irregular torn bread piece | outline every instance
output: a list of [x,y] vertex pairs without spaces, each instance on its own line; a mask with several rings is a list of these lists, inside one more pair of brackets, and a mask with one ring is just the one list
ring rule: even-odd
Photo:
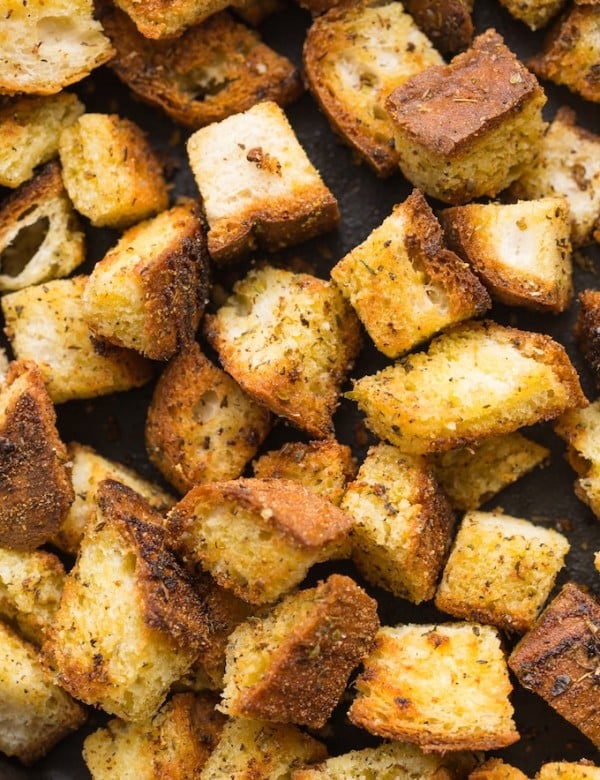
[[501,4],[506,8],[513,17],[523,22],[532,30],[536,30],[545,26],[561,9],[565,4],[567,0],[500,0]]

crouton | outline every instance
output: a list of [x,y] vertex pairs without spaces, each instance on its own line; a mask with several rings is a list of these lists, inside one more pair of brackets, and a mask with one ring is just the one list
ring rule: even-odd
[[506,514],[472,511],[465,515],[457,533],[435,597],[435,607],[456,617],[492,624],[505,630],[522,633],[530,629],[548,597],[570,547],[566,537],[555,531]]
[[24,3],[20,0],[6,0],[3,4],[3,17],[0,33],[0,94],[31,93],[44,95],[56,93],[63,87],[81,80],[95,68],[105,63],[114,54],[109,40],[103,33],[101,24],[93,18],[93,0],[30,0]]
[[352,557],[358,569],[368,581],[416,604],[432,598],[449,548],[454,521],[452,510],[422,457],[406,455],[392,445],[380,444],[370,448],[354,482],[349,485],[341,506],[355,519],[351,531]]
[[482,750],[495,749],[515,743],[519,736],[512,719],[513,709],[508,698],[512,687],[497,631],[489,626],[472,623],[456,623],[432,625],[405,625],[381,628],[376,637],[374,650],[364,663],[364,671],[357,679],[355,685],[358,693],[348,713],[351,722],[379,736],[416,743],[426,751]]
[[454,54],[467,48],[471,41],[474,30],[472,18],[473,0],[406,0],[403,4],[418,25],[442,54]]
[[217,745],[226,718],[214,709],[216,701],[211,695],[175,694],[151,719],[138,723],[128,723],[118,719],[110,720],[106,726],[90,734],[84,741],[83,756],[86,764],[95,780],[178,780],[198,778],[203,767],[211,752]]
[[421,453],[445,451],[480,441],[489,436],[512,432],[523,426],[556,417],[568,409],[583,406],[587,403],[580,386],[578,376],[563,347],[546,335],[505,327],[491,321],[465,323],[436,338],[425,353],[417,353],[371,376],[366,376],[355,382],[354,389],[346,396],[355,400],[366,414],[369,427],[379,436],[407,452]]
[[30,765],[42,757],[59,741],[83,724],[86,718],[85,709],[56,684],[49,680],[35,648],[16,634],[0,620],[0,686],[3,694],[0,700],[0,719],[3,725],[0,731],[0,752],[16,757],[26,765]]
[[254,398],[316,438],[327,438],[332,436],[332,415],[337,406],[340,387],[352,365],[361,343],[359,324],[354,312],[334,285],[310,275],[267,267],[260,270],[253,270],[234,286],[232,295],[216,314],[206,318],[206,335],[217,352],[224,368]]
[[10,293],[2,298],[2,307],[6,324],[5,330],[17,359],[36,361],[46,383],[52,401],[58,403],[74,399],[87,398],[140,386],[148,382],[153,373],[151,364],[135,352],[118,347],[94,344],[82,311],[82,297],[87,277],[79,276],[68,279],[61,279]]
[[201,24],[189,29],[173,41],[150,41],[140,34],[125,14],[113,8],[111,12],[102,15],[102,23],[118,53],[109,65],[139,99],[162,110],[175,121],[195,129],[248,109],[261,100],[272,100],[280,105],[286,105],[299,97],[303,88],[298,69],[286,58],[278,54],[262,42],[258,34],[235,20],[226,12],[217,13]]
[[181,35],[186,28],[199,23],[213,14],[225,8],[229,3],[225,0],[146,0],[142,3],[137,0],[115,0],[116,4],[129,15],[142,35],[149,39],[175,38]]
[[580,5],[571,7],[570,12],[557,23],[546,39],[542,52],[531,58],[527,62],[528,67],[538,76],[566,86],[571,90],[587,100],[600,103],[600,8],[596,5]]
[[173,544],[189,565],[200,564],[221,585],[231,590],[240,598],[253,604],[265,604],[273,601],[300,583],[313,564],[344,553],[349,529],[352,523],[351,517],[325,499],[292,480],[272,480],[241,479],[195,486],[169,513],[168,522]]
[[166,479],[183,495],[197,483],[234,479],[240,476],[271,428],[271,416],[267,408],[254,402],[230,376],[209,361],[196,343],[192,343],[173,358],[160,376],[148,408],[145,431],[147,454]]
[[420,191],[415,189],[405,202],[395,207],[392,213],[367,239],[338,262],[331,271],[332,278],[355,309],[378,350],[393,358],[414,348],[449,326],[484,313],[492,305],[489,295],[465,262],[444,247],[442,228]]
[[230,715],[305,725],[316,728],[324,725],[343,693],[352,671],[368,653],[379,624],[377,617],[377,604],[351,578],[332,574],[328,579],[311,588],[287,597],[266,617],[245,622],[236,629],[229,639],[224,687],[220,709]]
[[206,640],[207,632],[204,609],[189,578],[168,550],[161,517],[135,492],[115,481],[105,480],[98,487],[98,513],[96,521],[87,526],[76,565],[67,578],[54,624],[48,629],[43,649],[45,660],[62,686],[77,698],[126,720],[143,721],[153,716],[165,698],[170,686],[189,668]]
[[568,762],[564,761],[547,763],[541,766],[539,771],[536,775],[536,780],[598,780],[600,777],[600,768],[589,761],[584,760],[577,762]]
[[40,646],[44,638],[46,629],[52,623],[60,601],[65,577],[65,570],[60,560],[51,553],[39,550],[23,552],[0,547],[0,614],[5,621],[12,625],[21,636],[36,646]]
[[336,226],[339,220],[338,202],[323,182],[298,141],[282,109],[270,100],[254,106],[245,112],[236,114],[195,132],[186,143],[190,164],[203,200],[209,226],[208,249],[214,261],[222,263],[240,258],[258,246],[273,251],[308,239]]
[[236,0],[234,7],[235,15],[251,26],[256,27],[272,14],[286,9],[287,5],[284,0]]
[[558,313],[567,310],[572,298],[572,274],[569,207],[565,197],[549,197],[506,205],[495,203],[458,206],[444,210],[440,216],[449,246],[470,264],[482,280],[494,298],[505,304]]
[[429,459],[435,478],[440,484],[455,509],[464,511],[476,509],[506,487],[549,459],[550,453],[549,449],[517,432],[496,436],[492,436],[470,446],[433,454]]
[[525,170],[519,172],[519,179],[511,186],[510,193],[518,198],[533,199],[549,196],[565,196],[569,204],[571,224],[571,241],[574,246],[580,246],[590,241],[595,230],[600,236],[600,137],[576,124],[576,115],[570,108],[562,107],[557,113],[554,120],[539,145],[537,159]]
[[65,186],[76,209],[98,227],[123,228],[164,210],[168,203],[168,194],[160,163],[141,129],[131,121],[114,115],[85,113],[60,133],[59,150]]
[[500,0],[501,4],[507,9],[512,16],[525,24],[532,30],[536,30],[545,26],[560,10],[565,4],[566,0]]
[[32,177],[35,167],[47,162],[57,154],[60,131],[72,124],[85,110],[83,105],[74,94],[64,91],[52,96],[25,96],[16,98],[0,108],[0,185],[15,188]]
[[85,240],[71,203],[64,189],[59,164],[49,163],[40,173],[13,193],[0,209],[0,292],[15,290],[68,275],[84,261]]
[[6,379],[0,391],[0,545],[21,550],[32,550],[49,540],[59,527],[74,498],[66,449],[59,437],[56,427],[56,415],[41,372],[34,363],[16,361],[10,365]]
[[528,780],[527,776],[518,769],[498,758],[490,758],[469,774],[468,780]]
[[593,289],[585,289],[578,296],[579,307],[574,332],[578,346],[592,372],[596,385],[600,388],[600,291]]
[[475,39],[471,48],[455,57],[449,66],[433,66],[408,80],[389,95],[386,106],[394,125],[400,167],[406,178],[429,195],[452,204],[461,204],[483,195],[494,196],[519,177],[535,159],[545,127],[541,112],[547,98],[536,79],[519,61],[494,30],[489,30]]
[[576,584],[568,582],[541,614],[532,630],[522,638],[509,657],[509,665],[521,684],[541,697],[564,718],[575,726],[598,747],[600,743],[600,715],[597,705],[597,672],[600,649],[599,633],[600,627],[600,606],[593,596],[580,589]]
[[94,267],[83,292],[83,314],[94,336],[115,345],[132,349],[153,360],[166,360],[181,348],[193,342],[205,305],[208,286],[208,261],[205,238],[198,203],[188,202],[176,206],[147,221],[139,223],[125,231],[116,245]]
[[382,0],[361,0],[361,2],[344,2],[315,20],[309,29],[304,44],[304,65],[309,87],[334,129],[380,176],[389,176],[398,168],[398,153],[394,145],[392,124],[384,108],[386,96],[410,77],[430,66],[444,63],[442,58],[399,3]]
[[78,551],[83,534],[88,523],[96,518],[96,495],[99,484],[106,479],[113,479],[131,488],[145,498],[152,507],[162,514],[175,503],[175,499],[157,485],[142,478],[130,468],[102,456],[89,447],[72,441],[68,446],[69,461],[71,465],[71,478],[75,494],[75,498],[58,530],[51,540],[52,544],[67,553],[75,555]]
[[245,718],[230,718],[224,725],[219,742],[209,757],[200,776],[200,780],[250,780],[254,778],[265,780],[277,780],[281,778],[289,778],[294,769],[323,759],[327,753],[322,743],[290,724],[269,723]]
[[287,442],[278,450],[267,452],[254,462],[253,467],[254,476],[259,479],[295,479],[309,489],[323,496],[337,506],[341,503],[347,484],[356,474],[356,465],[349,447],[332,440],[304,442]]
[[600,398],[583,409],[569,410],[557,420],[555,426],[555,432],[567,442],[567,459],[578,475],[574,488],[578,498],[588,505],[596,517],[600,518]]

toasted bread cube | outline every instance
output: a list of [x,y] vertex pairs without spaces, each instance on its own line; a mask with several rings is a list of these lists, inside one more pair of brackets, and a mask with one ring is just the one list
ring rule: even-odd
[[406,178],[429,195],[451,204],[461,204],[481,196],[494,196],[521,175],[536,157],[545,126],[541,113],[546,97],[536,79],[504,44],[502,37],[492,29],[475,38],[471,48],[455,57],[449,66],[434,66],[413,77],[392,92],[385,103],[395,126],[396,144],[400,159],[399,165]]
[[218,743],[225,718],[214,709],[216,702],[211,695],[175,694],[151,719],[138,723],[128,723],[118,719],[110,720],[106,726],[90,734],[84,741],[83,756],[87,766],[95,780],[170,780],[198,778],[203,767],[211,752]]
[[549,197],[530,201],[520,201],[514,204],[469,204],[446,209],[440,216],[449,246],[470,264],[494,297],[502,303],[556,313],[565,311],[572,300],[572,275],[569,206],[565,197]]
[[436,338],[425,353],[418,353],[373,375],[358,379],[349,395],[366,413],[368,426],[379,436],[407,452],[420,453],[444,451],[480,441],[488,436],[512,432],[523,426],[556,417],[569,408],[580,407],[587,403],[580,386],[578,376],[563,347],[546,335],[505,327],[491,321],[466,323]]
[[566,762],[566,761],[546,763],[541,766],[539,771],[536,775],[536,780],[598,780],[600,777],[600,768],[589,761],[584,760],[577,762]]
[[474,30],[472,18],[473,0],[405,0],[403,4],[418,25],[442,54],[454,54],[467,48],[471,41]]
[[17,359],[36,361],[46,383],[52,401],[58,403],[74,399],[88,398],[141,386],[152,378],[152,365],[137,353],[120,347],[95,345],[82,313],[82,299],[87,277],[79,276],[68,279],[60,279],[11,293],[1,299],[6,325],[6,332]]
[[269,723],[262,721],[244,718],[230,718],[224,725],[219,742],[209,757],[200,776],[200,780],[249,780],[253,778],[264,780],[277,780],[290,777],[294,769],[323,759],[327,755],[326,750],[322,743],[290,724]]
[[449,503],[433,477],[430,469],[422,457],[406,455],[392,445],[381,444],[370,448],[354,482],[349,485],[341,506],[355,519],[351,532],[352,557],[358,569],[368,581],[415,603],[433,598],[440,573],[450,546],[454,519]]
[[278,54],[262,42],[257,32],[236,21],[226,12],[217,13],[198,26],[190,28],[174,41],[151,41],[139,33],[126,14],[113,8],[102,16],[102,23],[118,53],[109,65],[139,99],[162,110],[175,121],[195,129],[248,109],[261,100],[272,100],[280,105],[286,105],[298,97],[303,89],[298,69],[286,58]]
[[173,358],[160,376],[148,408],[145,432],[147,453],[150,459],[172,485],[183,494],[199,483],[238,478],[271,429],[271,416],[267,408],[254,402],[229,375],[209,361],[196,343],[192,343]]
[[600,628],[600,605],[592,595],[583,591],[575,584],[569,581],[548,605],[538,619],[533,629],[522,638],[509,657],[509,665],[523,686],[541,697],[564,718],[575,726],[598,747],[600,743],[600,715],[597,705],[597,661],[600,650],[599,632]]
[[578,295],[579,308],[575,328],[575,336],[580,350],[587,362],[593,374],[597,386],[600,387],[600,291],[593,289],[585,289]]
[[468,780],[528,780],[527,776],[518,769],[498,758],[490,758],[468,775]]
[[34,363],[15,361],[10,365],[5,383],[0,386],[0,471],[2,476],[0,491],[0,545],[20,550],[32,550],[49,540],[59,527],[74,498],[65,446],[59,437],[56,427],[56,414],[45,385],[42,373]]
[[521,21],[534,31],[545,26],[560,10],[565,4],[566,0],[500,0],[501,4],[506,8],[513,17]]
[[57,154],[60,133],[62,129],[72,124],[85,110],[83,105],[74,94],[64,92],[51,96],[25,96],[12,100],[0,108],[0,185],[15,188],[32,177],[35,167],[48,161]]
[[288,8],[284,0],[236,0],[234,7],[235,14],[248,24],[254,27],[258,26],[268,17],[272,14]]
[[71,476],[75,497],[58,531],[51,539],[52,544],[65,552],[75,555],[78,551],[83,534],[88,523],[94,520],[96,513],[96,495],[98,487],[103,480],[112,479],[129,487],[145,498],[152,507],[162,514],[175,503],[175,499],[157,485],[144,479],[131,469],[121,464],[101,456],[90,447],[72,441],[68,446],[68,453],[71,465]]
[[275,413],[286,418],[315,438],[330,438],[333,430],[331,417],[338,403],[339,389],[360,348],[361,338],[358,320],[335,285],[307,274],[267,267],[261,270],[253,270],[234,286],[232,295],[214,316],[206,318],[206,335],[218,353],[224,369],[233,376],[244,390]]
[[550,80],[555,83],[564,85],[587,100],[600,102],[600,79],[598,75],[600,60],[600,7],[596,5],[574,5],[569,14],[558,21],[547,37],[542,52],[527,61],[528,67],[541,78]]
[[492,624],[507,631],[524,632],[530,629],[548,597],[570,547],[566,538],[554,530],[537,525],[526,520],[499,513],[471,511],[465,515],[457,533],[435,597],[435,607],[456,617]]
[[107,114],[85,113],[60,133],[59,148],[65,186],[76,209],[98,227],[104,226],[122,228],[154,215],[167,207],[168,195],[161,165],[142,130],[130,120]]
[[440,484],[455,509],[465,511],[475,509],[537,466],[548,460],[550,453],[549,449],[517,432],[496,436],[491,436],[474,445],[434,454],[429,459],[435,477]]
[[484,313],[492,305],[488,293],[467,265],[444,246],[442,229],[422,194],[416,189],[404,203],[395,207],[392,213],[367,239],[338,262],[331,271],[331,276],[352,305],[378,349],[389,357],[394,358],[410,350],[445,328]]
[[352,671],[368,653],[378,628],[377,605],[351,578],[334,574],[316,586],[287,597],[264,618],[245,622],[236,629],[229,639],[224,687],[220,709],[230,715],[317,727],[323,726],[341,697]]
[[230,481],[209,483],[194,487],[169,513],[168,522],[173,544],[189,565],[200,564],[222,586],[231,590],[240,598],[252,604],[265,604],[274,601],[300,583],[313,563],[344,554],[352,518],[325,499],[292,480],[239,479]]
[[296,480],[312,491],[323,496],[336,505],[340,505],[348,482],[356,476],[356,465],[350,448],[333,440],[303,442],[287,442],[278,450],[267,452],[254,462],[253,467],[254,476],[259,479],[289,479]]
[[565,196],[569,204],[571,224],[571,241],[574,246],[579,246],[590,241],[595,230],[600,236],[600,136],[577,125],[575,113],[569,108],[564,107],[559,110],[539,146],[537,159],[525,170],[521,171],[518,179],[511,188],[511,193],[518,198],[532,199],[550,196]]
[[442,58],[399,3],[379,0],[362,0],[357,3],[342,3],[314,21],[307,34],[304,46],[304,65],[309,87],[333,127],[352,148],[381,176],[389,176],[398,168],[398,153],[394,146],[392,123],[384,108],[386,96],[410,77],[432,65],[444,64]]
[[595,515],[600,519],[600,399],[581,409],[568,411],[558,419],[555,425],[555,431],[568,443],[567,459],[578,475],[575,485],[575,492],[579,499],[587,504]]
[[117,6],[129,15],[142,35],[149,39],[176,38],[181,35],[186,28],[199,23],[216,12],[221,10],[229,4],[226,0],[151,0],[151,2],[139,2],[139,0],[115,0]]
[[84,235],[80,228],[72,205],[64,188],[59,165],[50,162],[35,178],[21,186],[0,208],[0,291],[18,290],[31,285],[66,276],[84,261]]
[[114,54],[109,40],[103,33],[101,24],[93,18],[93,0],[30,0],[24,3],[20,0],[5,0],[3,4],[3,18],[0,33],[0,94],[31,93],[44,95],[56,93],[63,87],[81,80],[95,68],[105,63]]
[[161,705],[170,687],[191,665],[206,640],[207,632],[204,609],[190,579],[167,548],[161,516],[135,492],[115,481],[105,480],[98,488],[98,519],[86,528],[76,565],[67,578],[54,624],[48,629],[43,649],[46,662],[62,686],[77,698],[126,720],[141,721],[151,718]]
[[513,709],[508,698],[512,688],[498,633],[493,627],[472,623],[455,623],[432,625],[412,624],[381,628],[376,637],[374,650],[364,663],[364,671],[354,683],[358,693],[348,713],[351,722],[379,736],[416,743],[426,751],[443,752],[450,750],[482,750],[495,749],[512,744],[520,737],[512,719]]
[[186,143],[190,164],[203,200],[209,226],[208,249],[215,262],[222,263],[240,258],[258,246],[273,251],[308,239],[336,226],[339,220],[339,212],[336,199],[323,182],[299,142],[282,109],[273,101],[264,101],[244,112],[235,114],[195,132]]

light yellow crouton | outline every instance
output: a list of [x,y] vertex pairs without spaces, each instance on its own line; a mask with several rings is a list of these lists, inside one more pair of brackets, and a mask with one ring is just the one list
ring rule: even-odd
[[600,768],[591,762],[584,761],[578,762],[553,762],[542,765],[539,771],[536,775],[536,780],[598,780],[600,777]]
[[596,517],[600,518],[600,398],[583,409],[570,410],[560,417],[555,424],[555,431],[568,443],[567,457],[570,464],[577,473],[578,477],[575,483],[575,492],[578,497],[589,506]]
[[501,4],[504,5],[512,16],[526,24],[532,30],[536,30],[546,25],[552,17],[556,15],[565,4],[566,0],[500,0]]
[[226,7],[229,3],[224,0],[145,0],[141,2],[137,0],[116,0],[116,4],[131,17],[139,30],[145,37],[153,39],[168,38],[176,38],[188,27],[198,23]]

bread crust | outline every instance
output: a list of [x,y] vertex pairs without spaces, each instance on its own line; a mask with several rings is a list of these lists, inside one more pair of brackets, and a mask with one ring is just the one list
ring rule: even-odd
[[473,4],[472,0],[404,0],[404,6],[413,17],[416,23],[426,34],[439,51],[443,54],[453,54],[467,48],[473,36],[474,28],[471,13]]

